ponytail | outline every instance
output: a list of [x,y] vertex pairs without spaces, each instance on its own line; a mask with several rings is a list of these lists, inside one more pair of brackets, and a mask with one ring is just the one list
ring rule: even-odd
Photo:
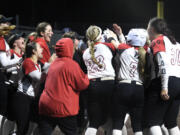
[[174,44],[176,44],[176,40],[174,36],[173,36],[171,31],[167,28],[168,29],[165,29],[163,34],[168,37],[170,41]]
[[145,68],[146,58],[145,60],[146,56],[146,52],[144,48],[143,47],[139,47],[138,52],[139,58],[138,67],[139,75],[142,80],[144,80],[144,76]]
[[86,36],[88,40],[87,43],[90,49],[91,58],[94,63],[98,65],[99,68],[102,68],[103,66],[103,65],[99,63],[95,57],[94,51],[95,52],[94,46],[96,42],[100,39],[102,30],[98,27],[96,26],[91,26],[87,29],[86,34]]
[[93,41],[89,41],[88,43],[90,48],[90,52],[92,61],[96,64],[97,64],[99,68],[102,68],[102,64],[99,63],[95,57],[94,52],[95,52],[94,47],[94,42]]

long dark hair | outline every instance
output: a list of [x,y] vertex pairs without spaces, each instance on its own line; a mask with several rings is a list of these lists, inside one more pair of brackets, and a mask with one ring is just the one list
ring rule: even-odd
[[25,50],[25,54],[26,58],[28,58],[32,56],[33,54],[33,50],[36,50],[37,49],[36,44],[35,42],[31,42],[27,44]]
[[156,33],[161,34],[162,34],[168,37],[170,41],[174,44],[176,44],[176,40],[171,31],[168,27],[166,22],[165,21],[165,20],[155,17],[156,18],[152,18],[149,22],[149,25],[155,29]]

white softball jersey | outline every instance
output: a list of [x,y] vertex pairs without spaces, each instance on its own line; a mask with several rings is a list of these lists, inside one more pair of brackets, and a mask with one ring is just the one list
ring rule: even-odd
[[86,49],[83,55],[83,59],[87,68],[88,74],[88,78],[91,79],[95,78],[110,77],[115,77],[115,73],[114,69],[112,65],[112,61],[113,55],[111,51],[111,50],[115,51],[115,47],[112,44],[108,43],[98,43],[94,45],[94,53],[95,57],[97,60],[102,66],[101,68],[96,64],[92,61],[90,52],[90,48]]
[[120,57],[119,57],[121,65],[119,71],[118,78],[121,80],[129,80],[136,81],[142,83],[142,81],[139,76],[138,67],[138,61],[139,63],[138,55],[139,57],[138,52],[138,48],[131,46],[127,44],[121,44],[120,46],[119,44],[118,50],[121,51]]
[[162,87],[163,89],[167,89],[168,87],[168,82],[169,76],[180,77],[180,45],[179,43],[173,44],[171,42],[168,38],[168,37],[162,35],[153,40],[151,47],[153,54],[157,62],[158,68],[159,69],[158,72],[157,76],[161,78]]

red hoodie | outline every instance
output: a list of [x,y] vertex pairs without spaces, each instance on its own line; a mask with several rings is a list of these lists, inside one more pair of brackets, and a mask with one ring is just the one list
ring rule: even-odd
[[45,88],[40,98],[39,105],[39,113],[47,116],[56,117],[63,117],[77,115],[79,110],[79,91],[86,89],[88,87],[89,83],[88,77],[83,72],[80,68],[78,64],[72,59],[73,55],[73,42],[71,39],[67,38],[63,38],[56,43],[56,53],[58,57],[51,65],[48,72],[45,85]]

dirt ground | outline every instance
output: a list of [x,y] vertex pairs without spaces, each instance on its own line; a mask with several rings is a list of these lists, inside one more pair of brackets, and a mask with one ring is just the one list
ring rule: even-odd
[[[133,134],[130,121],[129,119],[126,126],[127,126],[127,135],[133,135]],[[60,130],[57,126],[52,135],[64,135]],[[104,135],[103,129],[101,128],[100,128],[97,134],[98,135]],[[177,121],[178,121],[178,125],[180,128],[180,113],[179,113]]]

